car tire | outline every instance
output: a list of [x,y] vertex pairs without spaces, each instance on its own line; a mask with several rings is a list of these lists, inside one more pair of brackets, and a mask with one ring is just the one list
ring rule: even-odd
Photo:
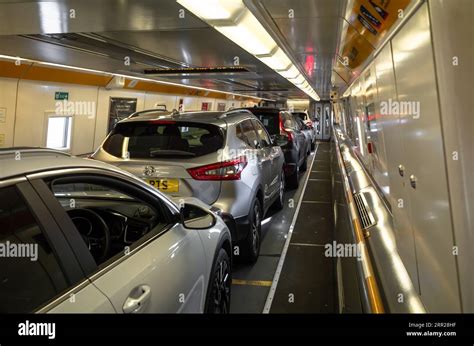
[[216,314],[218,313],[223,314],[230,312],[231,289],[232,279],[231,260],[229,255],[222,247],[218,253],[213,265],[210,278],[205,308],[205,313]]
[[300,168],[301,171],[304,172],[307,170],[307,155],[304,159],[304,160]]
[[300,167],[296,166],[296,172],[295,172],[291,175],[287,177],[287,186],[292,189],[297,189],[299,185],[299,168]]
[[244,263],[252,264],[256,262],[258,258],[260,250],[261,238],[261,222],[263,214],[261,205],[260,201],[256,198],[253,203],[250,210],[249,217],[249,225],[250,225],[248,234],[243,241],[241,248],[241,257]]
[[281,175],[280,181],[279,194],[277,199],[274,203],[273,206],[275,210],[282,210],[284,206],[284,199],[285,183],[285,179],[284,172],[282,172]]

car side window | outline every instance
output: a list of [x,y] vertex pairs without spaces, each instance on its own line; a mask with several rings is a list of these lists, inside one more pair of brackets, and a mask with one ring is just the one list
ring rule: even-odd
[[298,116],[292,115],[291,115],[293,126],[294,129],[297,130],[301,130],[303,129],[299,120],[301,120],[296,117]]
[[50,185],[54,195],[64,209],[81,236],[95,261],[99,266],[115,256],[124,254],[127,248],[133,247],[149,236],[156,234],[165,228],[169,223],[166,216],[160,208],[145,202],[133,193],[125,192],[116,186],[110,181],[98,179],[92,180],[78,176],[52,180]]
[[240,132],[240,138],[252,148],[254,149],[258,148],[259,144],[259,142],[256,131],[252,124],[252,123],[249,119],[242,122],[241,122],[239,126],[241,127]]
[[262,147],[270,147],[272,142],[266,130],[262,124],[258,121],[256,120],[254,120],[252,121],[254,125],[261,143],[262,145]]
[[64,292],[68,289],[69,283],[51,246],[41,227],[30,210],[26,202],[15,186],[0,188],[0,313],[27,313],[32,312],[47,302]]
[[304,130],[305,129],[305,125],[303,121],[304,120],[302,120],[299,118],[295,117],[295,119],[297,123],[298,127],[300,130]]

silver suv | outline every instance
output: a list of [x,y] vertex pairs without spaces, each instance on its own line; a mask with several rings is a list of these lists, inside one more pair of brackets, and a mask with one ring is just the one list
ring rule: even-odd
[[146,181],[159,190],[172,196],[183,197],[193,196],[221,211],[221,215],[231,231],[233,243],[237,246],[232,253],[247,262],[254,262],[258,257],[260,249],[261,231],[261,222],[269,207],[273,205],[278,209],[283,207],[284,177],[283,167],[284,158],[281,148],[272,142],[264,126],[253,114],[246,110],[238,110],[226,112],[196,112],[184,113],[149,110],[133,114],[128,118],[118,123],[102,144],[91,157],[109,163],[128,171]]

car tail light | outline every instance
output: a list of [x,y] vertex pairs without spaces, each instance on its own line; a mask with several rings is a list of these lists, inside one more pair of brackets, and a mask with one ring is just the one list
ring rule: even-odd
[[198,180],[240,180],[242,172],[247,165],[247,159],[245,156],[241,156],[241,157],[231,160],[216,163],[199,167],[187,169],[188,173],[192,176],[193,179]]
[[287,137],[289,142],[292,142],[293,140],[293,134],[285,129],[284,127],[283,120],[280,114],[279,119],[280,135],[286,136]]

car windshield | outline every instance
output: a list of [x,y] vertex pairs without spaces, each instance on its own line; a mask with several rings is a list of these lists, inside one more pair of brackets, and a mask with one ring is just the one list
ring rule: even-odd
[[299,118],[300,119],[304,121],[306,118],[306,113],[302,112],[293,112],[292,114]]
[[201,156],[216,152],[223,147],[224,141],[224,136],[223,131],[216,125],[187,122],[163,121],[142,121],[138,122],[118,123],[103,145],[103,149],[107,152],[117,157],[128,157],[132,159],[156,158],[160,157],[167,158],[192,158]]
[[265,127],[269,133],[270,135],[279,134],[279,113],[277,112],[273,112],[254,110],[252,109],[251,111],[262,123]]

